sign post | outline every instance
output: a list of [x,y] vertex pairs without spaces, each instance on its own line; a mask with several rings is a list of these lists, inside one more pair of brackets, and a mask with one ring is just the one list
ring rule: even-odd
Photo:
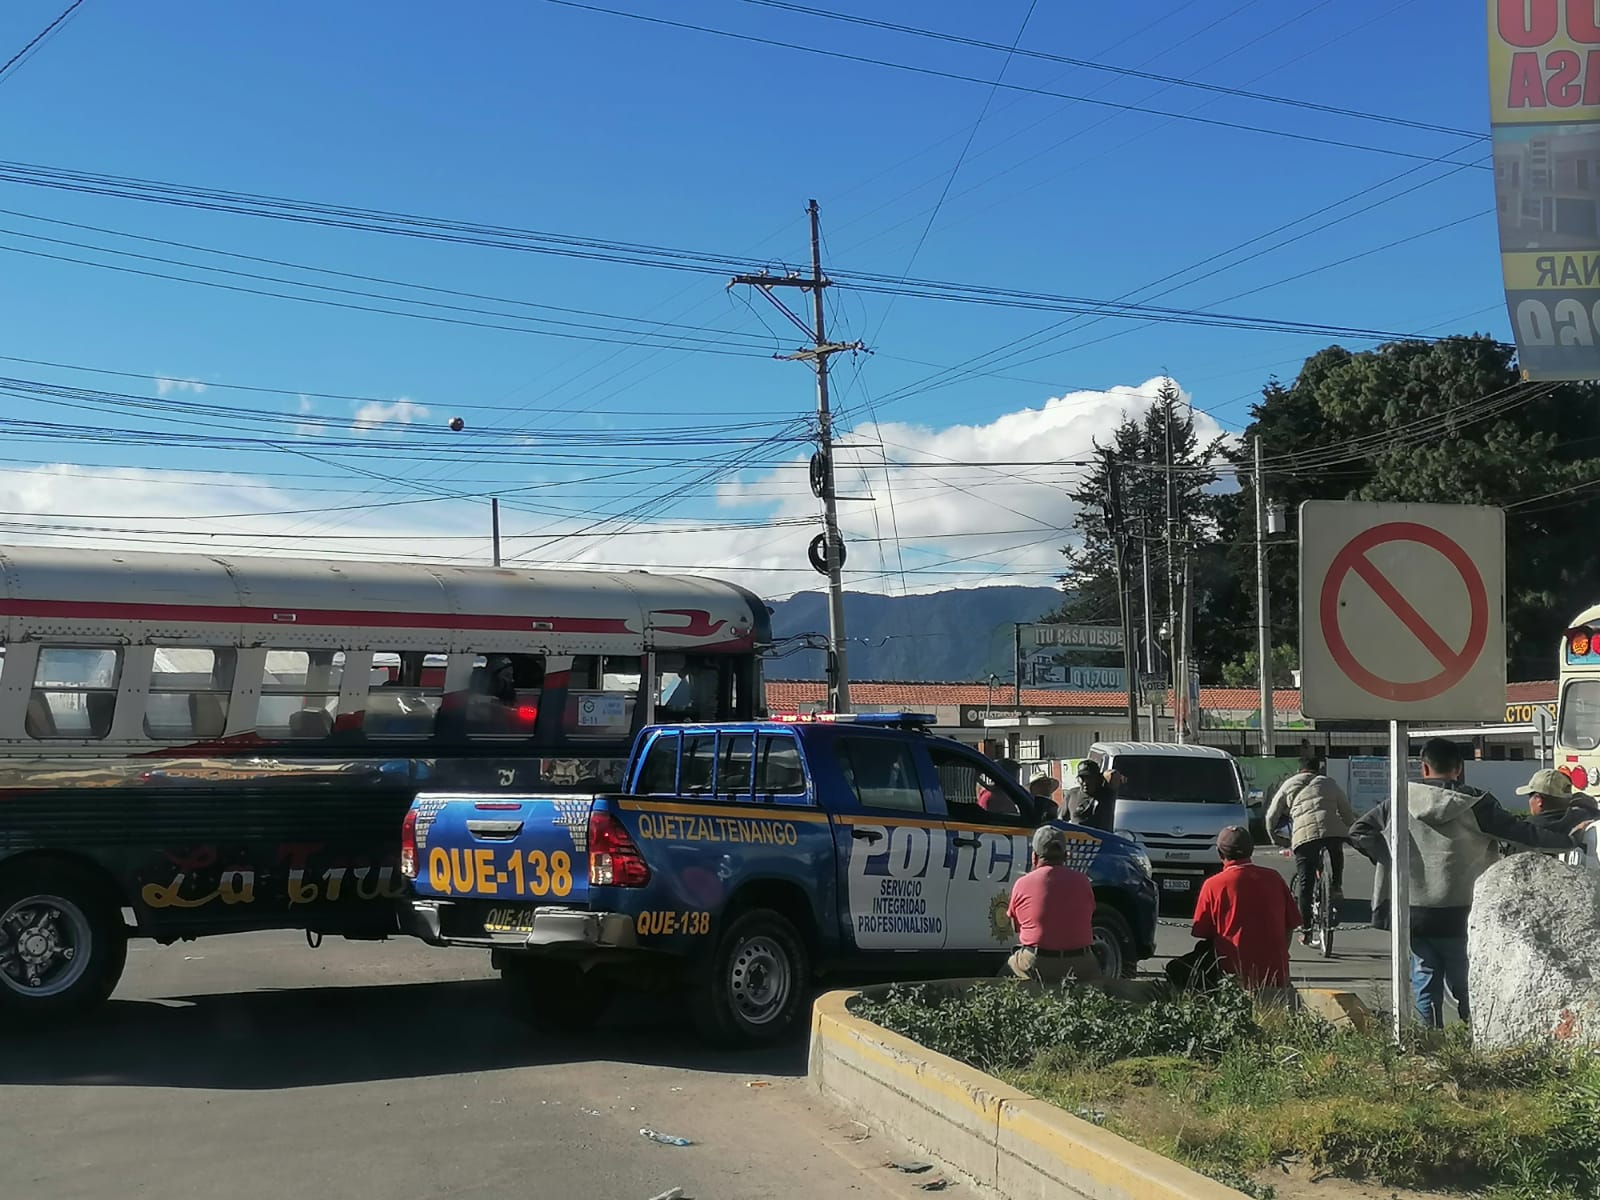
[[1303,712],[1316,719],[1387,719],[1390,723],[1389,775],[1390,809],[1391,976],[1396,1037],[1410,1016],[1408,723],[1414,721],[1494,721],[1505,704],[1504,516],[1502,510],[1482,506],[1311,501],[1301,505],[1300,557]]

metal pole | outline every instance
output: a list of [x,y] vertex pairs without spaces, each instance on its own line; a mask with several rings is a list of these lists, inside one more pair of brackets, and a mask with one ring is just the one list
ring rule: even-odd
[[826,563],[828,568],[830,653],[828,664],[830,696],[834,713],[848,713],[851,709],[849,694],[842,573],[843,542],[839,532],[832,447],[831,413],[828,384],[828,354],[823,351],[826,346],[819,208],[813,198],[808,204],[813,274],[814,334],[817,350],[815,365],[817,380],[818,438],[825,465],[823,491]]
[[1390,747],[1389,754],[1391,807],[1389,824],[1391,916],[1391,988],[1393,1000],[1393,1028],[1397,1041],[1402,1037],[1411,1013],[1409,892],[1410,856],[1408,793],[1409,732],[1407,722],[1390,723]]
[[1274,718],[1274,689],[1272,677],[1272,655],[1266,551],[1266,508],[1265,485],[1262,467],[1262,440],[1259,431],[1254,441],[1254,474],[1256,538],[1258,651],[1261,753],[1265,758],[1275,755]]
[[1014,622],[1014,703],[1020,720],[1022,706],[1023,674],[1022,637],[1021,632],[1023,625],[1019,622]]
[[[1148,529],[1141,521],[1142,568],[1144,623],[1144,668],[1147,675],[1154,676],[1156,672],[1156,645],[1154,633],[1151,591]],[[1151,698],[1148,705],[1148,713],[1150,736],[1153,741],[1157,738],[1156,702]]]
[[1112,539],[1115,559],[1121,625],[1124,639],[1123,655],[1127,698],[1129,736],[1132,741],[1140,741],[1140,725],[1136,661],[1134,657],[1134,619],[1132,610],[1128,564],[1128,547],[1125,533],[1120,472],[1110,450],[1105,449],[1102,458],[1108,486],[1108,531]]
[[491,510],[493,553],[493,565],[497,567],[501,566],[501,550],[499,502],[497,497],[491,497]]
[[[1180,666],[1179,679],[1175,681],[1175,707],[1183,716],[1177,723],[1177,741],[1179,745],[1188,743],[1188,723],[1194,719],[1189,688],[1191,645],[1190,615],[1191,567],[1189,555],[1184,551],[1180,616],[1181,633]],[[1181,702],[1176,689],[1182,687]]]

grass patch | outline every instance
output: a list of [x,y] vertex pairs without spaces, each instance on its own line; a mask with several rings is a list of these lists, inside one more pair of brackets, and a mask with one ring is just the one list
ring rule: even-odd
[[1257,1178],[1272,1166],[1292,1161],[1317,1172],[1405,1187],[1438,1187],[1513,1200],[1597,1200],[1600,1196],[1600,1058],[1587,1052],[1545,1046],[1498,1052],[1475,1051],[1462,1031],[1396,1048],[1382,1035],[1335,1029],[1314,1017],[1257,1006],[1231,985],[1211,997],[1187,997],[1135,1007],[1089,987],[1035,989],[1001,983],[958,996],[919,984],[895,987],[881,1000],[857,1003],[856,1014],[979,1068],[1251,1195],[1267,1195]]

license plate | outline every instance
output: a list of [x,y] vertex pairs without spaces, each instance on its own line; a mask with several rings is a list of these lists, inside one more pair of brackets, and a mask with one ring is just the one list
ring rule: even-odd
[[1191,887],[1191,881],[1186,878],[1165,878],[1161,880],[1161,885],[1164,890],[1178,892],[1189,891]]
[[530,908],[493,908],[486,914],[483,926],[485,933],[530,933],[533,929],[533,923],[536,909]]

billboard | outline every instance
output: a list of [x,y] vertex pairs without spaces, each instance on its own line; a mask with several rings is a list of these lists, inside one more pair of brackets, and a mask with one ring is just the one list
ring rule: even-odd
[[1488,48],[1495,195],[1506,300],[1524,378],[1532,380],[1583,380],[1600,378],[1600,28],[1594,0],[1488,0]]
[[1022,626],[1021,637],[1024,649],[1123,650],[1124,634],[1120,626],[1055,623],[1042,623]]

